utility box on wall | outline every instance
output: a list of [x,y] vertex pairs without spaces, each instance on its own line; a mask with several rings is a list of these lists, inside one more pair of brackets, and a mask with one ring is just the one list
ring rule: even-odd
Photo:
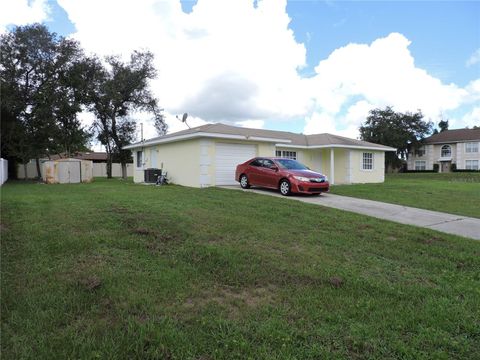
[[93,162],[89,160],[70,159],[65,159],[45,161],[43,164],[43,179],[47,184],[62,183],[70,183],[91,182],[93,179]]

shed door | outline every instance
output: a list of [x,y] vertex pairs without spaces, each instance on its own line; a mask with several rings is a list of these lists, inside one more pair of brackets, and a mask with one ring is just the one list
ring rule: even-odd
[[256,156],[256,145],[235,144],[221,143],[216,143],[215,160],[215,185],[236,185],[235,176],[235,171],[237,165],[246,161],[247,160]]

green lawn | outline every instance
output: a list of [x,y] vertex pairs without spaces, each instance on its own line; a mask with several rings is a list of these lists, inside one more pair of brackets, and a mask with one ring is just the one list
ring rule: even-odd
[[454,214],[480,218],[480,173],[403,173],[399,174],[387,174],[384,184],[364,184],[332,186],[331,192],[335,194],[381,201]]
[[399,358],[480,359],[480,242],[280,198],[215,188],[195,189],[173,186],[157,187],[136,185],[118,180],[96,180],[93,184],[52,185],[9,183],[1,187],[1,359],[248,359]]

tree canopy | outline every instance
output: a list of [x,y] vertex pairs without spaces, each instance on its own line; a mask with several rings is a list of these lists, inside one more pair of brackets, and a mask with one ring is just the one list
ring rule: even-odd
[[360,126],[360,135],[362,140],[393,147],[397,149],[397,154],[386,152],[386,164],[387,168],[398,167],[401,165],[401,160],[406,160],[410,149],[419,147],[423,138],[430,134],[432,130],[433,124],[423,120],[423,114],[419,109],[416,113],[407,112],[405,113],[395,112],[391,106],[384,109],[374,109],[370,111],[365,123]]
[[[124,62],[117,56],[107,57],[103,63],[96,56],[86,57],[78,42],[50,32],[44,25],[36,24],[25,26],[19,26],[0,36],[1,138],[2,156],[25,163],[32,159],[37,159],[37,173],[40,178],[39,158],[54,153],[70,153],[85,150],[93,133],[107,149],[109,161],[108,172],[111,177],[112,156],[120,160],[126,177],[126,165],[131,153],[122,149],[134,139],[136,123],[134,116],[134,111],[151,112],[158,134],[164,134],[167,128],[162,112],[149,87],[149,81],[157,75],[153,63],[153,55],[149,52],[133,52],[129,62]],[[86,110],[92,111],[96,117],[92,128],[85,129],[77,115]]]
[[37,157],[37,172],[40,177],[39,157],[51,153],[76,151],[85,148],[88,142],[88,134],[77,119],[77,114],[81,109],[81,105],[84,101],[84,84],[80,70],[84,55],[82,49],[76,41],[60,37],[50,32],[43,24],[16,27],[12,32],[8,32],[0,36],[0,77],[2,93],[2,152],[23,162]]
[[131,56],[129,62],[125,63],[119,57],[111,56],[106,58],[106,67],[97,59],[93,59],[91,67],[94,71],[94,79],[90,87],[89,104],[91,110],[96,116],[93,127],[99,141],[106,147],[108,158],[107,174],[111,178],[111,161],[113,154],[117,154],[122,165],[122,175],[126,178],[126,163],[131,156],[131,152],[122,148],[134,140],[136,127],[136,123],[132,118],[133,112],[138,111],[150,112],[153,116],[157,130],[160,134],[164,134],[167,128],[161,110],[158,106],[157,101],[152,94],[149,87],[149,80],[155,78],[156,72],[153,63],[153,54],[149,52],[140,52],[134,51]]

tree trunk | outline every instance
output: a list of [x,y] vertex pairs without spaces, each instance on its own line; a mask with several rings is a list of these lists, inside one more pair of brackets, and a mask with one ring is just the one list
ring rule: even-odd
[[37,174],[37,178],[39,181],[42,177],[40,166],[40,162],[38,157],[37,156],[36,161]]
[[124,159],[123,161],[122,159],[121,164],[122,173],[122,177],[125,181],[127,178],[127,165]]
[[107,155],[107,178],[110,179],[112,178],[112,156],[110,152]]
[[27,163],[23,163],[24,169],[24,180],[27,180],[28,179],[27,174],[28,176],[27,171]]

